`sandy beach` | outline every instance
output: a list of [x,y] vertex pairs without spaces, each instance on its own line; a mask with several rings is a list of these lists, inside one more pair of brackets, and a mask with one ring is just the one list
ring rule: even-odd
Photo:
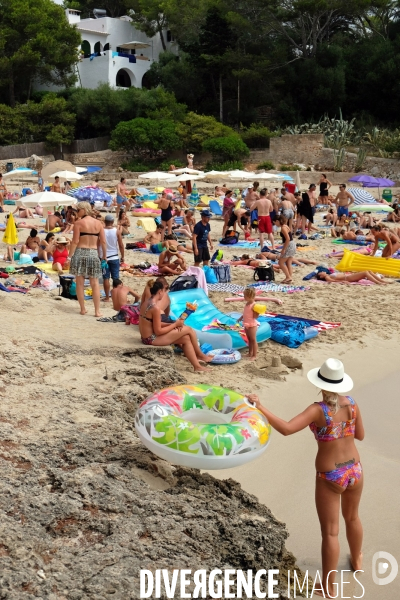
[[[373,553],[383,550],[400,559],[398,495],[399,491],[399,442],[396,429],[400,413],[398,405],[400,324],[397,313],[400,283],[384,286],[341,285],[302,281],[314,266],[294,267],[294,285],[309,285],[309,290],[290,294],[277,292],[268,294],[283,301],[283,305],[268,304],[268,311],[324,321],[341,323],[341,327],[320,334],[297,349],[290,349],[270,341],[260,345],[257,361],[252,364],[243,359],[234,368],[227,366],[214,367],[211,381],[243,393],[256,392],[268,408],[280,416],[289,419],[318,398],[315,390],[307,381],[305,373],[331,356],[341,358],[355,382],[354,396],[363,413],[366,437],[358,446],[365,471],[365,486],[361,506],[361,515],[365,531],[364,560],[365,573],[360,580],[366,588],[365,596],[368,600],[396,598],[400,591],[400,578],[388,586],[376,586],[371,580],[371,562]],[[113,408],[106,401],[121,388],[121,393],[127,393],[126,385],[135,369],[145,369],[142,357],[123,365],[116,380],[105,380],[107,369],[115,369],[121,354],[142,350],[137,327],[95,321],[92,301],[87,303],[88,315],[80,317],[77,302],[59,297],[58,292],[31,289],[27,295],[0,293],[0,309],[5,337],[0,377],[9,380],[1,390],[3,396],[0,421],[29,419],[25,436],[17,442],[28,451],[33,439],[41,439],[48,427],[51,436],[51,422],[66,416],[74,426],[103,427]],[[312,575],[320,566],[320,532],[314,504],[314,462],[316,443],[310,431],[286,438],[273,431],[271,445],[261,458],[245,467],[211,473],[218,479],[232,478],[271,509],[277,519],[286,523],[290,534],[286,547],[296,556],[298,565]],[[337,248],[329,237],[322,240],[307,240],[296,255],[335,267],[338,259],[326,258],[327,253]],[[193,373],[185,358],[169,354],[167,363],[189,383],[209,382],[210,375]],[[168,371],[161,350],[151,350],[154,372],[165,373],[157,382],[168,386]],[[227,293],[211,292],[210,297],[215,305],[225,312],[240,311],[244,303],[224,303]],[[246,285],[252,281],[253,270],[232,266],[232,283]],[[145,259],[153,263],[158,259],[153,254],[126,251],[126,263],[136,264]],[[122,275],[123,281],[138,292],[143,291],[147,278]],[[131,421],[118,413],[120,426],[132,443],[135,438]],[[348,569],[348,556],[342,522],[340,569]],[[221,219],[212,218],[212,237],[216,246],[222,227]],[[130,217],[134,237],[125,241],[139,241],[146,233],[136,226],[137,218]],[[282,374],[269,371],[273,355],[282,357]],[[224,248],[224,259],[243,252],[234,247]],[[102,310],[104,317],[116,314],[110,304],[103,303]],[[10,393],[9,369],[19,371]],[[29,403],[37,381],[41,385],[41,394]],[[19,229],[19,241],[24,241],[29,232]],[[35,276],[20,276],[29,284]],[[37,360],[36,369],[32,370],[31,356]],[[25,221],[43,226],[39,219]],[[47,385],[52,394],[43,393]],[[91,409],[84,407],[90,398]],[[192,256],[187,253],[188,261],[192,265]],[[256,251],[244,250],[252,256]],[[321,224],[321,212],[316,223]],[[16,402],[17,387],[20,400]],[[284,278],[276,275],[276,282]]]

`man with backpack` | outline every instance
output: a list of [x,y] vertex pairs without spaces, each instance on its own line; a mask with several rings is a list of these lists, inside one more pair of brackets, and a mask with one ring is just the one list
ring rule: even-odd
[[201,211],[201,220],[194,226],[193,233],[193,246],[195,266],[199,268],[201,261],[204,265],[208,265],[210,258],[210,253],[208,247],[209,244],[211,251],[213,247],[210,235],[211,228],[209,223],[211,215],[210,210],[206,209]]

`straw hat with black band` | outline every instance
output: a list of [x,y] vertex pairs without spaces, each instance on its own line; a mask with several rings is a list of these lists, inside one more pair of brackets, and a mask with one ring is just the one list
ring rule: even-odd
[[320,368],[315,368],[309,371],[307,375],[308,380],[315,386],[325,391],[333,392],[338,394],[342,394],[350,391],[353,387],[353,380],[345,373],[343,364],[340,360],[333,358],[329,358],[324,362]]

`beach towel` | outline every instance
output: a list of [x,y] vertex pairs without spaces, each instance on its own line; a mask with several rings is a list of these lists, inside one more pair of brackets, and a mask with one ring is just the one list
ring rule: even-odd
[[305,327],[311,326],[316,328],[319,332],[328,331],[331,329],[336,328],[341,326],[341,322],[327,322],[316,320],[309,319],[287,315],[271,313],[267,313],[261,317],[260,316],[260,320],[266,320],[270,323],[271,319],[279,318],[294,321],[299,321],[303,323]]
[[27,289],[22,287],[8,286],[8,287],[0,283],[0,291],[7,292],[7,293],[16,292],[25,294],[26,293],[30,290]]
[[[52,267],[52,263],[40,263],[40,270],[50,273],[52,273],[56,274],[56,271],[53,271]],[[67,270],[63,270],[63,273],[69,273],[69,269]]]
[[138,219],[137,224],[138,228],[140,226],[144,228],[146,232],[152,232],[156,231],[156,223],[154,219],[149,217],[143,217],[145,218]]
[[235,293],[238,292],[243,292],[245,288],[245,286],[229,283],[217,283],[215,284],[207,284],[208,290],[208,291],[223,292]]
[[263,292],[279,292],[288,293],[303,292],[308,290],[311,288],[308,286],[295,286],[291,285],[279,284],[271,282],[265,283],[267,282],[258,283],[252,284],[248,287],[255,287],[257,291],[260,290]]
[[[235,248],[233,249],[242,248],[258,248],[259,246],[259,241],[250,242],[248,241],[239,241],[234,244]],[[226,248],[226,245],[222,244],[219,244],[219,247]]]
[[248,345],[248,341],[243,324],[238,322],[234,324],[225,324],[217,319],[213,319],[213,320],[210,324],[203,327],[202,331],[216,330],[227,331],[233,331],[239,333],[244,342]]

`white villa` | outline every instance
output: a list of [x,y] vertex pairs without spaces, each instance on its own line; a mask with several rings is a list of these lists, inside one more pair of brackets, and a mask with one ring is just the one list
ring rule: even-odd
[[[70,25],[75,25],[80,32],[82,40],[81,45],[81,59],[76,67],[77,81],[76,86],[93,89],[102,83],[107,83],[114,88],[142,87],[143,78],[153,62],[158,60],[159,55],[163,50],[160,37],[158,33],[154,38],[148,38],[145,33],[139,31],[132,26],[132,19],[128,16],[123,16],[119,18],[112,18],[102,15],[103,11],[93,11],[98,13],[98,18],[81,19],[79,10],[66,9],[66,15]],[[172,40],[170,32],[166,30],[163,35],[168,50],[176,51],[176,43]],[[58,4],[62,4],[62,0],[54,0]]]

